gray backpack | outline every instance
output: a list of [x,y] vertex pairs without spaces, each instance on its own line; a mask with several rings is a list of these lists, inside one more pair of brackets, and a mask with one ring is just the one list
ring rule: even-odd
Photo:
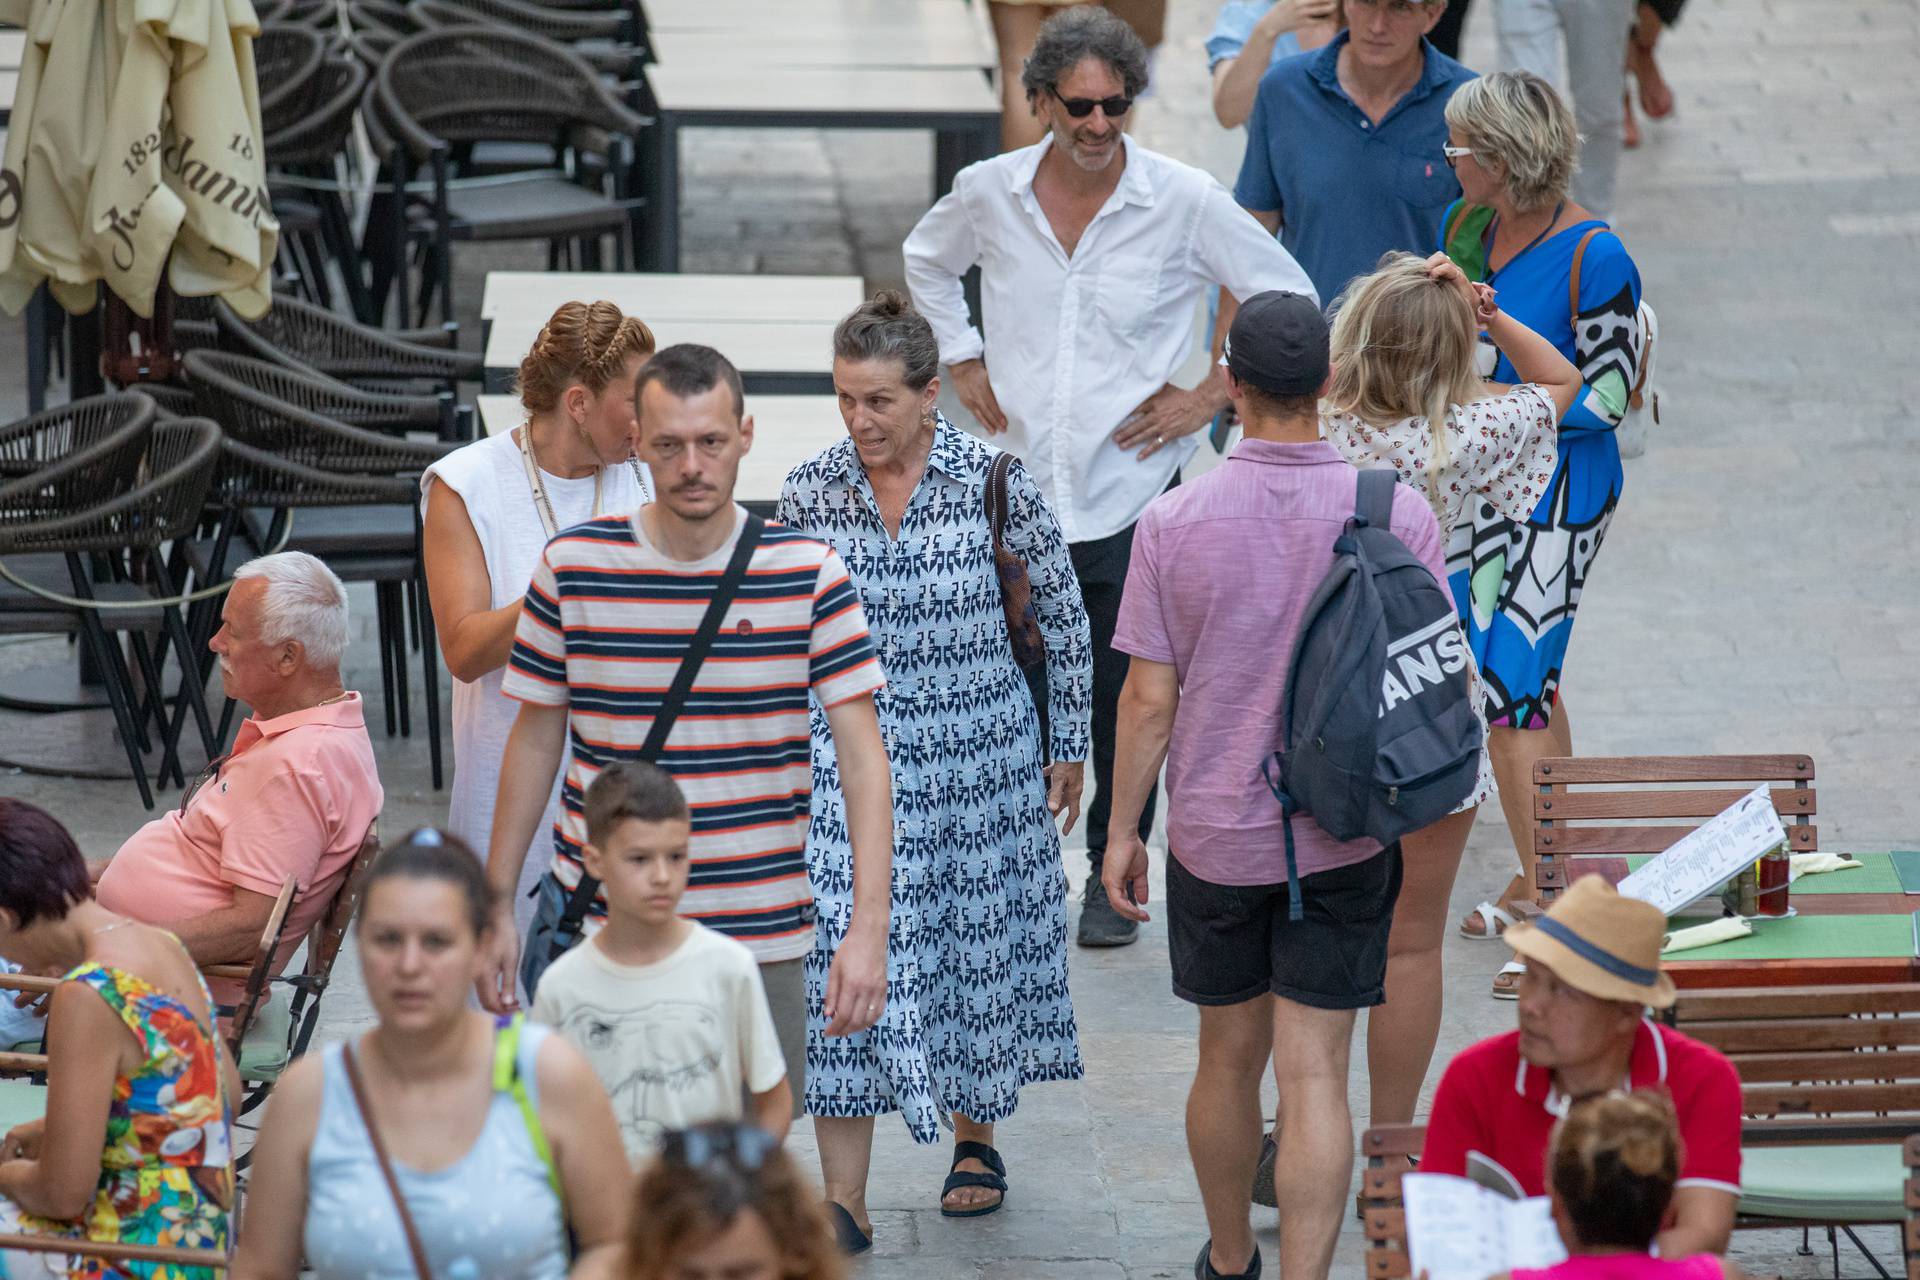
[[1339,841],[1367,837],[1386,845],[1449,814],[1470,795],[1477,779],[1483,732],[1472,698],[1468,652],[1450,593],[1390,529],[1395,472],[1378,469],[1358,472],[1355,514],[1334,546],[1334,563],[1309,603],[1293,650],[1281,713],[1282,747],[1263,763],[1263,775],[1282,807],[1291,919],[1302,918],[1291,821],[1298,812],[1307,814]]

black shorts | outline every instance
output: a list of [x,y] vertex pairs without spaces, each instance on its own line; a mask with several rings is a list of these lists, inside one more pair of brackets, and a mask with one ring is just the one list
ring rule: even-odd
[[1219,885],[1198,878],[1170,856],[1167,873],[1167,925],[1174,994],[1196,1005],[1223,1006],[1241,1003],[1269,993],[1310,1007],[1335,1010],[1371,1007],[1382,1003],[1389,932],[1403,872],[1397,843],[1374,857],[1352,865],[1313,873],[1299,880],[1304,918],[1290,921],[1288,885]]

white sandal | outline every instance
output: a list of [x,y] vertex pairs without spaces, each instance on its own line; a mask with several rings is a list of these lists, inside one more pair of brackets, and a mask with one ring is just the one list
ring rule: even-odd
[[1499,986],[1499,978],[1510,974],[1517,975],[1526,972],[1526,965],[1517,961],[1512,961],[1502,966],[1495,977],[1491,993],[1493,999],[1508,1001],[1517,1001],[1518,997],[1517,983],[1507,987]]
[[[1481,902],[1462,921],[1459,932],[1465,938],[1478,941],[1499,939],[1505,929],[1519,923],[1514,915],[1491,902]],[[1480,933],[1471,932],[1466,927],[1466,923],[1478,915],[1487,931]]]

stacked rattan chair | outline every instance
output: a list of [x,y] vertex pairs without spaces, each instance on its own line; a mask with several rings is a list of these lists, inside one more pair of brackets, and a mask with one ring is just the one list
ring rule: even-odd
[[258,320],[247,321],[222,302],[215,308],[220,346],[226,351],[284,365],[369,389],[394,391],[423,388],[457,395],[459,382],[479,380],[482,370],[481,356],[445,346],[446,331],[430,331],[439,343],[431,345],[350,320],[324,308],[290,297],[278,297],[269,311]]

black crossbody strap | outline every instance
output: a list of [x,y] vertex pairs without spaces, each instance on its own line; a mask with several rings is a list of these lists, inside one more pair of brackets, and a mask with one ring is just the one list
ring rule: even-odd
[[[731,603],[743,581],[764,527],[763,518],[748,512],[729,561],[638,753],[638,758],[651,763],[659,759],[674,724],[691,691],[694,680],[716,638]],[[569,898],[556,931],[556,941],[564,947],[577,937],[601,883],[583,870],[580,881]]]

